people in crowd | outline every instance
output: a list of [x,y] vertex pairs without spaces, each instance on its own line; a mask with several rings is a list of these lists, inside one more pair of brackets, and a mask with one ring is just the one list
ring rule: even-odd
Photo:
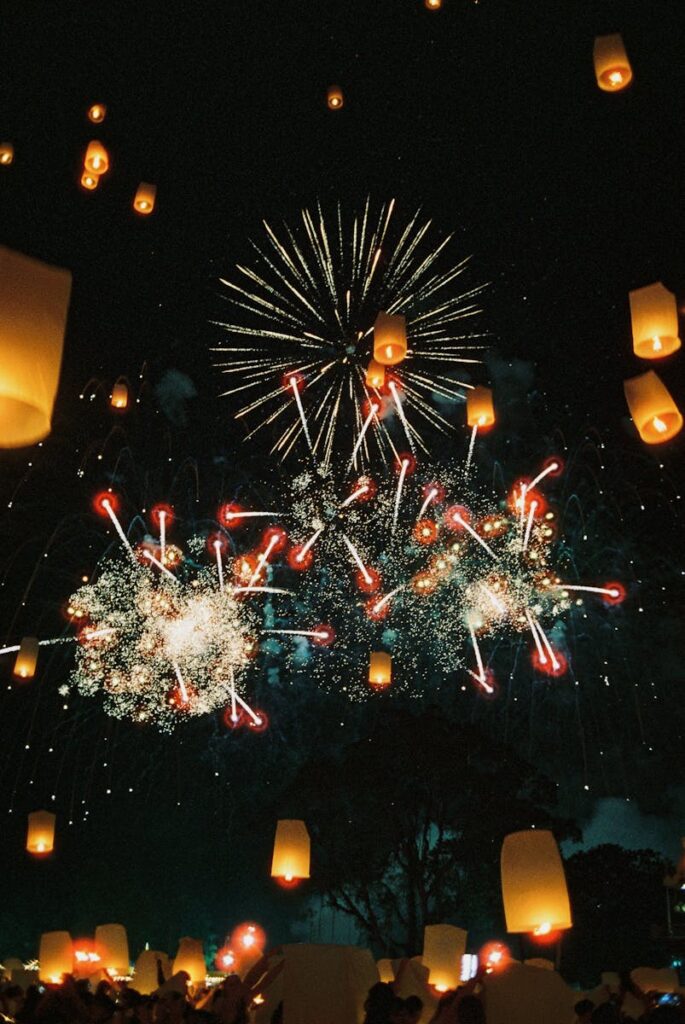
[[591,1024],[592,1013],[595,1007],[594,1002],[588,998],[584,998],[576,1003],[574,1007],[574,1012],[576,1016],[576,1024]]

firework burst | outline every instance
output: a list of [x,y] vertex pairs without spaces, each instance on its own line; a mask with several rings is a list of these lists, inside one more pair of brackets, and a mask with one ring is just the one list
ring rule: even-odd
[[[459,366],[480,362],[472,353],[483,346],[468,325],[480,311],[476,301],[482,286],[455,292],[455,284],[466,269],[467,259],[455,264],[444,260],[451,235],[437,242],[431,238],[431,221],[423,221],[418,210],[404,226],[395,226],[394,200],[374,212],[368,199],[363,212],[346,222],[339,204],[334,219],[327,223],[320,208],[303,210],[300,230],[285,225],[277,232],[265,223],[265,239],[252,243],[255,255],[250,265],[236,265],[235,280],[222,279],[232,311],[232,320],[219,323],[230,339],[216,348],[218,366],[231,380],[223,394],[245,400],[234,415],[250,424],[248,438],[271,425],[277,433],[272,450],[284,458],[302,441],[326,473],[330,471],[335,455],[349,446],[351,465],[362,470],[376,453],[391,462],[399,446],[425,450],[422,427],[447,432],[452,424],[435,407],[435,399],[462,402],[469,384],[454,377]],[[406,317],[408,348],[406,358],[376,379],[370,369],[374,323],[380,311]]]

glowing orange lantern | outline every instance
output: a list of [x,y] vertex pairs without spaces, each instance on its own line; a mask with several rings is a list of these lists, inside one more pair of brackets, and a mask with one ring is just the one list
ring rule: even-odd
[[56,816],[51,812],[41,810],[29,813],[26,846],[28,852],[35,855],[46,855],[52,852],[54,848],[54,841]]
[[556,841],[552,833],[547,830],[532,829],[509,834],[504,839],[501,854],[501,871],[502,891],[507,929],[510,932],[527,932],[536,935],[544,935],[554,931],[567,929],[572,926],[571,912],[563,865]]
[[444,992],[458,987],[461,979],[461,961],[466,949],[467,931],[451,925],[427,925],[424,930],[424,944],[422,962],[429,971],[428,982],[439,992]]
[[406,319],[403,315],[379,312],[374,325],[374,349],[373,354],[376,361],[384,366],[395,365],[403,361],[407,353]]
[[111,407],[118,410],[125,410],[128,404],[128,388],[127,384],[123,378],[119,378],[114,385],[110,401]]
[[143,950],[136,961],[134,971],[134,988],[142,994],[149,995],[159,987],[158,966],[161,966],[162,973],[165,978],[170,975],[169,959],[166,953],[152,950]]
[[189,975],[191,984],[195,986],[203,984],[207,974],[202,942],[196,939],[185,937],[180,940],[177,954],[173,966],[173,975],[183,970]]
[[289,819],[284,819],[277,822],[271,870],[271,876],[288,885],[295,885],[301,880],[310,878],[310,838],[305,822],[301,820]]
[[442,0],[424,0],[425,7],[429,10],[435,10],[439,9],[442,5]]
[[597,84],[602,91],[614,92],[619,91],[629,85],[633,77],[632,69],[630,65],[622,38],[619,33],[596,37],[594,44],[594,67]]
[[649,359],[658,359],[669,355],[681,348],[681,341],[678,335],[678,318],[676,298],[660,281],[652,285],[631,291],[629,295],[633,338],[633,350],[638,357]]
[[93,174],[99,176],[107,172],[109,165],[109,156],[103,144],[96,140],[92,140],[88,145],[84,159],[84,167]]
[[14,148],[12,142],[0,142],[0,165],[9,165],[13,162],[14,156]]
[[130,970],[130,961],[128,940],[125,927],[120,924],[97,925],[95,932],[95,943],[100,955],[101,961],[108,973],[118,976],[128,975]]
[[52,411],[58,384],[67,311],[71,287],[71,275],[69,271],[50,266],[0,246],[0,448],[14,448],[33,444],[43,439],[50,432]]
[[89,191],[93,191],[98,187],[99,181],[99,177],[93,174],[88,171],[84,171],[80,180],[82,187]]
[[372,358],[367,367],[365,379],[367,387],[378,390],[384,386],[385,382],[385,367],[380,363],[376,359]]
[[495,424],[495,414],[493,402],[493,394],[491,389],[483,386],[476,386],[467,393],[467,423],[469,427],[477,427],[484,431]]
[[659,444],[669,440],[679,433],[683,424],[683,417],[666,387],[654,371],[647,372],[624,381],[624,391],[631,416],[643,441],[649,444]]
[[392,662],[391,655],[386,652],[372,652],[370,656],[369,671],[369,684],[375,689],[383,689],[389,686],[392,681]]
[[156,185],[143,182],[141,182],[138,187],[134,198],[133,205],[135,211],[143,215],[148,215],[152,213],[155,205],[156,195]]
[[104,121],[106,115],[107,107],[103,104],[93,104],[88,111],[88,119],[94,123],[100,123]]
[[42,982],[53,984],[59,984],[62,980],[62,976],[73,971],[73,945],[71,935],[65,931],[54,931],[41,934],[39,948],[39,977]]
[[343,94],[341,88],[335,84],[328,87],[327,94],[327,104],[330,110],[338,110],[342,108],[344,104]]
[[32,678],[35,673],[39,650],[39,643],[37,638],[33,637],[24,637],[21,642],[14,666],[13,673],[15,677],[24,680]]

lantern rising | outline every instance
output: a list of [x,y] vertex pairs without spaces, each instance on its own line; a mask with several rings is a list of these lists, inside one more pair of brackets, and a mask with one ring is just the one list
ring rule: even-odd
[[93,191],[98,187],[99,181],[99,177],[87,171],[83,171],[80,181],[83,188],[89,191]]
[[390,653],[377,651],[371,653],[369,667],[369,683],[372,688],[377,689],[385,689],[392,683],[392,659]]
[[133,202],[133,207],[136,212],[142,215],[148,215],[152,213],[155,205],[156,195],[156,185],[142,182],[138,186]]
[[678,315],[675,295],[668,290],[660,281],[649,286],[634,290],[629,293],[634,353],[639,357],[647,359],[659,359],[669,355],[681,348],[681,341],[678,335]]
[[128,404],[128,386],[123,378],[119,378],[115,383],[111,395],[110,404],[113,409],[120,410],[126,409]]
[[271,876],[277,879],[281,884],[290,885],[296,885],[299,881],[310,877],[310,839],[305,822],[301,820],[287,819],[277,821],[271,872]]
[[39,977],[42,982],[52,984],[59,984],[62,980],[62,976],[73,971],[73,945],[70,933],[65,931],[54,931],[41,934],[39,948]]
[[531,933],[537,936],[569,928],[573,925],[564,870],[556,840],[549,830],[532,829],[509,834],[504,839],[501,854],[501,873],[502,891],[507,930],[516,933]]
[[466,949],[467,931],[451,925],[439,924],[426,926],[424,930],[424,944],[422,963],[429,971],[428,983],[441,993],[458,987],[461,979],[461,961]]
[[173,974],[183,971],[189,975],[191,984],[195,986],[203,984],[206,977],[206,968],[202,942],[193,938],[185,937],[180,940],[177,954],[173,966]]
[[104,121],[107,111],[107,107],[103,104],[93,104],[88,111],[88,119],[93,123],[100,123]]
[[368,365],[365,376],[366,387],[377,390],[383,387],[385,383],[385,367],[380,363],[376,359],[372,358]]
[[14,156],[14,148],[12,143],[8,142],[0,142],[0,165],[9,165],[13,162]]
[[52,412],[58,384],[67,312],[71,287],[70,271],[50,266],[0,246],[0,448],[15,448],[35,444],[50,433]]
[[374,347],[373,354],[376,361],[384,366],[395,365],[403,361],[407,353],[406,319],[403,315],[379,312],[374,325]]
[[442,4],[442,0],[424,0],[424,6],[429,10],[437,10],[441,8]]
[[483,386],[476,386],[467,393],[467,422],[469,427],[477,427],[481,430],[486,430],[495,424],[495,414],[493,402],[493,394],[491,389]]
[[84,167],[93,174],[99,176],[107,172],[109,165],[109,156],[103,144],[96,140],[92,140],[88,145],[84,159]]
[[51,812],[40,810],[29,813],[26,846],[27,851],[35,856],[47,855],[54,850],[54,840],[56,816]]
[[619,91],[629,85],[633,77],[632,69],[630,65],[622,38],[620,34],[612,34],[596,37],[593,50],[595,77],[598,85],[603,91],[614,92]]
[[37,638],[33,637],[24,637],[21,642],[13,670],[14,677],[25,681],[33,677],[36,669],[39,649],[39,643]]
[[328,87],[327,94],[327,104],[329,109],[336,110],[341,109],[344,104],[343,94],[341,88],[335,84]]
[[643,441],[648,444],[659,444],[669,440],[679,433],[683,424],[683,417],[668,390],[654,371],[647,372],[624,381],[624,392],[631,416]]
[[100,955],[101,961],[108,973],[119,976],[129,974],[130,968],[130,960],[128,940],[125,927],[120,924],[97,925],[95,932],[95,943]]
[[389,984],[393,983],[395,979],[395,975],[392,962],[390,959],[384,958],[377,961],[377,966],[379,977],[381,982]]

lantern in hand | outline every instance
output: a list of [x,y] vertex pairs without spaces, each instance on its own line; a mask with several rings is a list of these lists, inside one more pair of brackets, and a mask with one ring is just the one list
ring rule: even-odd
[[507,928],[508,932],[529,933],[539,935],[570,928],[572,924],[569,900],[564,870],[556,840],[549,830],[531,829],[510,834],[505,837],[501,853],[501,877],[503,901]]

